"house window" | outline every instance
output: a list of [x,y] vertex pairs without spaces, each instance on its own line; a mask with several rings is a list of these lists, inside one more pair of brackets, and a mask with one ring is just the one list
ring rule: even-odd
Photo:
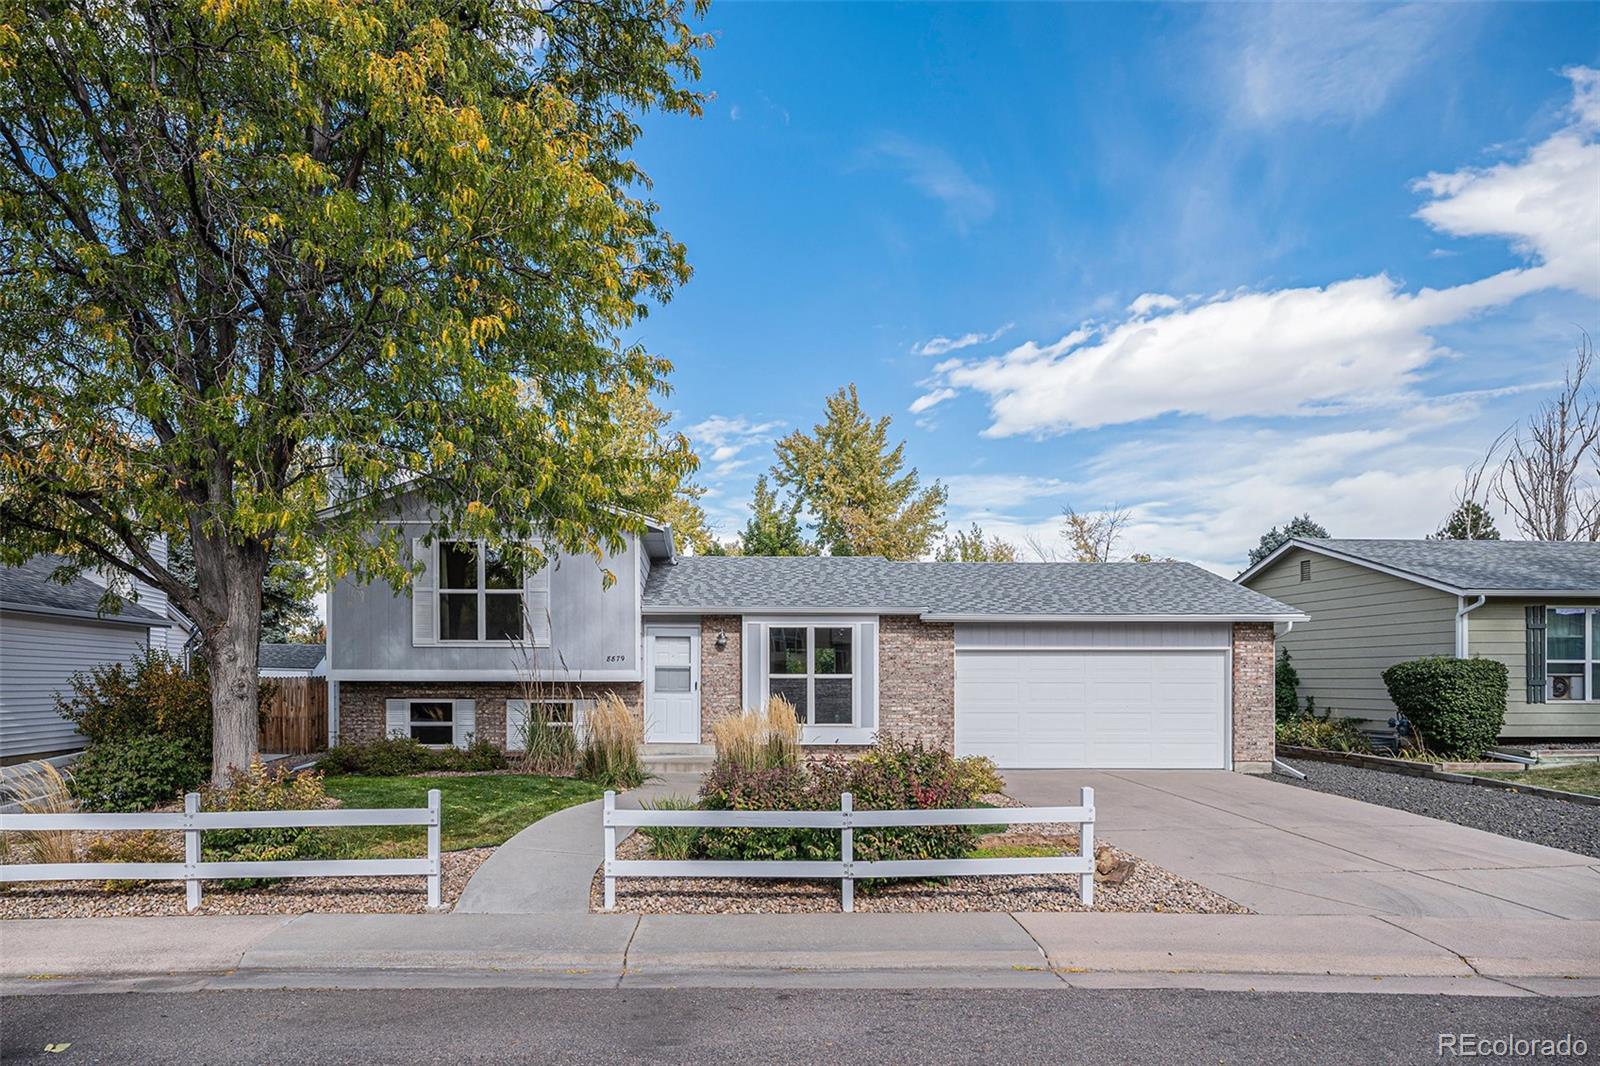
[[520,574],[480,541],[444,541],[439,546],[439,640],[444,641],[513,641],[522,639],[524,632],[524,607],[523,584]]
[[1310,559],[1300,561],[1299,568],[1299,581],[1306,582],[1311,580],[1311,576],[1312,564]]
[[768,695],[782,696],[794,705],[798,719],[806,725],[850,725],[856,719],[855,670],[855,629],[850,626],[774,626],[767,628]]
[[549,699],[529,701],[524,699],[508,699],[506,703],[507,717],[507,748],[512,751],[526,751],[533,722],[538,717],[550,728],[582,731],[587,714],[595,702],[590,699]]
[[436,701],[412,701],[409,706],[409,737],[424,745],[449,746],[454,743],[454,705],[451,700]]
[[1546,654],[1547,698],[1551,701],[1596,701],[1595,691],[1600,682],[1600,649],[1596,648],[1596,619],[1600,609],[1580,607],[1550,607],[1546,613]]

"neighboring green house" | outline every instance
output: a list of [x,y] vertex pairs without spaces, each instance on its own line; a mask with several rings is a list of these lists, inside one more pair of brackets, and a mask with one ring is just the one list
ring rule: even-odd
[[1277,640],[1289,652],[1300,677],[1300,698],[1313,697],[1318,708],[1354,718],[1384,722],[1395,712],[1380,674],[1392,663],[1427,655],[1482,656],[1505,662],[1511,675],[1503,737],[1510,739],[1600,738],[1600,544],[1583,542],[1336,539],[1294,539],[1242,573],[1238,582],[1311,615]]

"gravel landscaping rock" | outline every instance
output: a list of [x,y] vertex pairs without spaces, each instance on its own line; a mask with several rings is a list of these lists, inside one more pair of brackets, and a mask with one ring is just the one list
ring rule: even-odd
[[[616,911],[643,914],[721,914],[839,912],[840,882],[751,879],[662,879],[620,877],[616,884]],[[867,889],[858,882],[854,908],[859,912],[935,912],[1082,911],[1078,875],[955,877],[942,882],[899,880]],[[1103,842],[1095,851],[1102,871],[1129,862],[1133,869],[1119,885],[1097,878],[1094,912],[1250,913],[1247,909],[1213,891]],[[1019,826],[982,838],[980,845],[1050,846],[1065,854],[1076,854],[1080,845],[1075,827],[1049,824]],[[650,859],[649,841],[635,833],[616,847],[621,859]],[[603,911],[603,878],[598,872],[591,886],[591,911]],[[999,806],[1017,806],[1009,797],[984,797]]]
[[1304,782],[1276,773],[1271,779],[1298,787],[1332,793],[1584,855],[1600,857],[1600,808],[1540,796],[1311,760],[1299,760],[1293,764],[1309,776]]
[[[201,908],[192,913],[240,915],[322,913],[419,913],[427,911],[426,880],[420,877],[297,878],[250,890],[228,890],[207,882]],[[0,919],[186,915],[184,885],[180,882],[156,882],[131,891],[106,891],[103,881],[11,884],[0,889]],[[479,848],[441,854],[441,893],[444,911],[453,907],[471,876],[495,849]]]

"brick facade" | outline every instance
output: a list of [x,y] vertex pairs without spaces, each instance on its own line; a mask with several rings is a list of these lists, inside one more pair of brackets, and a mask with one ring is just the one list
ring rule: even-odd
[[[339,685],[339,741],[346,743],[368,742],[384,738],[386,701],[390,699],[475,699],[475,735],[503,749],[506,739],[506,700],[526,698],[526,687],[518,683],[448,682],[346,682]],[[552,699],[596,699],[611,691],[621,698],[643,729],[643,686],[638,683],[609,683],[587,682],[541,685],[537,695]]]
[[[742,665],[742,618],[738,616],[704,616],[701,620],[701,742],[710,743],[712,738],[711,729],[714,722],[722,718],[740,714],[743,710]],[[725,636],[726,646],[720,649],[715,645],[719,634]]]
[[953,624],[925,622],[914,616],[884,616],[879,619],[879,731],[907,741],[919,740],[925,745],[954,751],[955,702],[955,629]]
[[1234,768],[1238,772],[1269,773],[1275,749],[1274,626],[1266,623],[1235,623],[1232,630],[1232,740]]

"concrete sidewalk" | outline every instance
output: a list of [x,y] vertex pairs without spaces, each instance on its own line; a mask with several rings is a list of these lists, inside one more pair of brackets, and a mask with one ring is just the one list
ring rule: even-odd
[[186,917],[10,921],[0,924],[0,989],[9,993],[98,990],[114,987],[413,987],[439,985],[798,985],[1006,987],[1044,985],[1413,991],[1430,993],[1600,995],[1600,922],[1548,919],[1502,921],[1354,916],[1072,914],[849,914],[697,916],[561,915],[308,915],[296,917]]

